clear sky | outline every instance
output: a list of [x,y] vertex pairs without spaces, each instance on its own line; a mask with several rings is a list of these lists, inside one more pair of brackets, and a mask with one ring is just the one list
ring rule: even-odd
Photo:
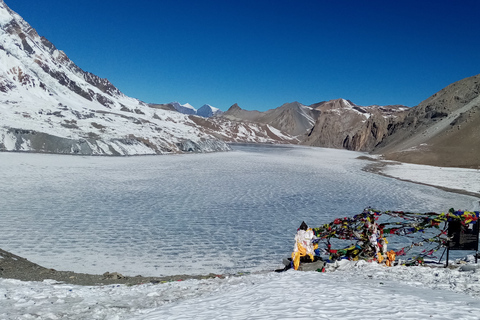
[[264,110],[278,107],[284,103],[298,101],[306,105],[337,98],[346,98],[359,105],[400,104],[414,106],[451,83],[480,73],[480,0],[409,0],[405,1],[383,0],[288,0],[173,0],[169,1],[139,0],[134,1],[114,0],[5,0],[8,6],[18,13],[39,32],[62,50],[81,68],[109,80],[127,95],[152,103],[187,102],[198,108],[207,103],[224,111],[236,102],[244,109]]

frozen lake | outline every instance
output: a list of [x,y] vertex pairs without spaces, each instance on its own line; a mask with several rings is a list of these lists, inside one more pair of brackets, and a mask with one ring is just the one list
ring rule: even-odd
[[302,221],[313,227],[332,221],[336,217],[353,216],[369,206],[382,210],[434,211],[441,212],[452,208],[478,211],[478,198],[450,193],[434,188],[401,181],[362,171],[367,161],[356,159],[361,153],[321,148],[236,146],[233,152],[207,154],[125,157],[92,157],[7,153],[0,153],[0,247],[46,267],[99,274],[116,271],[126,275],[156,276],[182,274],[232,273],[246,271],[269,270],[280,267],[282,258],[291,253],[295,231]]

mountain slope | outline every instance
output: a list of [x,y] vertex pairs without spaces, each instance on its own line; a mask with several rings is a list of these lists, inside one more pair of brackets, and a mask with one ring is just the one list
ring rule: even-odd
[[198,109],[196,114],[199,116],[205,117],[206,118],[223,114],[223,112],[217,108],[211,106],[207,104],[205,104],[200,108]]
[[193,106],[188,103],[181,105],[180,103],[176,102],[172,102],[171,104],[174,108],[177,111],[183,114],[189,115],[193,115],[197,113],[197,111]]
[[311,129],[315,121],[319,114],[318,112],[297,102],[287,103],[275,109],[271,109],[264,112],[243,110],[236,104],[234,105],[221,116],[227,119],[238,121],[246,121],[259,123],[271,126],[291,136],[299,136],[304,134]]
[[320,113],[315,110],[296,102],[284,104],[278,108],[270,110],[264,113],[264,114],[260,121],[267,123],[280,130],[288,133],[294,136],[299,136],[304,134],[311,129]]
[[299,140],[287,133],[283,132],[268,124],[247,121],[235,120],[231,120],[220,116],[207,118],[191,115],[190,119],[196,123],[200,127],[202,127],[205,133],[212,135],[223,141],[231,143],[251,143],[274,144],[298,144]]
[[106,79],[102,79],[79,68],[67,56],[46,39],[39,36],[35,30],[17,14],[8,8],[4,1],[0,0],[0,150],[109,155],[156,154],[177,152],[230,150],[225,143],[207,134],[185,115],[150,106],[138,100],[125,96]]
[[384,107],[376,106],[361,107],[345,99],[338,99],[311,105],[310,107],[321,113],[311,130],[301,143],[307,145],[334,148],[341,148],[358,151],[371,151],[384,137],[387,133],[388,126],[402,119],[402,116],[408,108],[401,106],[388,106]]
[[245,110],[240,107],[237,103],[234,104],[221,116],[230,120],[239,121],[247,121],[258,122],[258,119],[262,116],[262,112],[255,110],[249,111],[251,110]]
[[480,168],[480,74],[451,84],[410,110],[406,116],[405,121],[391,128],[391,133],[375,148],[374,153],[383,154],[387,159],[400,161],[443,166],[455,166]]
[[334,148],[341,148],[358,151],[371,151],[388,133],[388,128],[403,120],[407,107],[398,105],[392,106],[375,106],[362,107],[344,99],[338,99],[306,106],[296,102],[284,104],[280,107],[263,112],[243,110],[236,104],[217,119],[217,123],[226,119],[234,123],[267,125],[286,135],[283,139],[278,139],[277,141],[303,144],[303,145]]

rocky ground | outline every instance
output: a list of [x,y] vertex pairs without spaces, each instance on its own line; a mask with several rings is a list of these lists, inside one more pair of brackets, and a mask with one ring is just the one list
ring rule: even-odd
[[115,272],[108,272],[102,275],[95,275],[91,274],[77,273],[70,271],[59,271],[43,267],[11,253],[0,249],[0,277],[25,281],[41,281],[49,279],[64,283],[79,285],[98,285],[121,284],[133,285],[145,283],[159,283],[173,281],[179,281],[189,279],[202,279],[213,278],[222,276],[213,274],[202,276],[182,275],[163,277],[145,277],[141,276],[127,277]]
[[[70,271],[58,271],[54,269],[49,269],[29,261],[26,259],[4,250],[0,249],[0,278],[16,279],[24,281],[43,281],[48,279],[70,284],[92,286],[117,284],[136,285],[146,283],[163,283],[173,281],[180,281],[190,279],[224,278],[224,275],[220,275],[212,274],[200,276],[190,275],[180,275],[161,277],[146,277],[142,276],[128,277],[122,275],[116,272],[107,272],[102,275],[95,275],[91,274],[77,273]],[[312,263],[307,259],[303,259],[298,271],[318,271],[323,269],[325,265],[321,259]],[[286,268],[275,270],[277,272],[287,271],[290,267],[290,261],[284,261]]]

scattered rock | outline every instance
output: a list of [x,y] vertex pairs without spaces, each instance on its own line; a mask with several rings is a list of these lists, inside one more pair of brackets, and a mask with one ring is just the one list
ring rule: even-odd
[[325,264],[325,262],[321,260],[316,260],[318,261],[307,263],[301,263],[298,269],[300,271],[316,271],[320,270],[320,271],[324,268]]
[[111,272],[107,272],[103,274],[105,280],[106,279],[115,279],[113,280],[121,279],[125,279],[126,277],[121,274],[117,272],[109,273]]

